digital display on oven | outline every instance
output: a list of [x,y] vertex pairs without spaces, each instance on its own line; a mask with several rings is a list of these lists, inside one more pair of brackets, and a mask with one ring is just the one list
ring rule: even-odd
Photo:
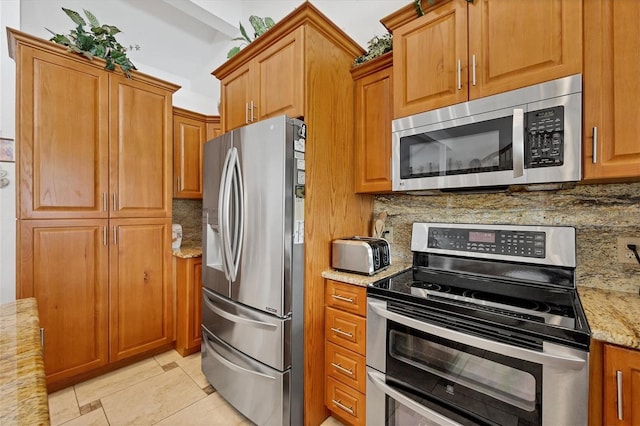
[[469,231],[468,238],[468,242],[487,243],[496,243],[496,236],[495,232]]

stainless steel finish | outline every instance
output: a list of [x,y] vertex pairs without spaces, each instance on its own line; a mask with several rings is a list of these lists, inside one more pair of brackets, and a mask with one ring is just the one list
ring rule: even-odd
[[251,113],[251,122],[253,122],[255,121],[254,112],[255,107],[253,99],[250,103]]
[[474,53],[472,56],[472,85],[475,86],[476,86],[476,56]]
[[291,365],[291,343],[287,336],[290,332],[290,320],[278,318],[233,302],[203,288],[202,324],[218,338],[242,353],[260,361],[274,369],[285,370]]
[[459,58],[457,61],[457,89],[460,90],[462,89],[461,72],[461,61]]
[[178,176],[177,179],[177,183],[176,192],[180,192],[181,190],[180,180],[180,176]]
[[40,343],[43,350],[43,357],[44,355],[45,337],[45,333],[44,328],[40,328]]
[[389,257],[385,263],[381,258],[378,265],[375,264],[372,244],[384,245],[389,252],[389,244],[386,240],[379,238],[357,237],[347,239],[339,239],[332,241],[332,267],[340,270],[359,273],[368,275],[372,275],[389,267],[391,262]]
[[353,334],[348,332],[346,332],[338,328],[331,327],[330,329],[335,333],[350,338],[354,337],[353,336]]
[[107,196],[106,192],[103,192],[103,211],[107,211],[108,208],[107,203]]
[[117,211],[117,195],[115,191],[113,194],[113,210],[114,212]]
[[117,226],[113,226],[113,241],[114,245],[117,245]]
[[[494,186],[499,185],[520,185],[555,182],[579,181],[581,176],[582,79],[580,73],[548,82],[474,100],[406,117],[392,120],[392,190],[403,191]],[[404,179],[400,178],[400,141],[402,137],[510,116],[514,109],[521,109],[525,112],[546,108],[553,106],[564,106],[564,132],[565,164],[561,167],[546,167],[526,169],[524,175],[514,178],[512,170],[507,170],[483,173]]]
[[[466,224],[425,223],[414,223],[412,230],[411,250],[415,251],[445,254],[460,255],[461,252],[442,249],[427,248],[429,227],[445,227],[461,229],[499,230],[511,230],[515,231],[522,230],[542,232],[546,233],[546,255],[544,259],[532,258],[527,258],[528,263],[571,267],[576,268],[575,235],[575,228],[569,227],[537,226],[498,225]],[[464,256],[475,258],[515,261],[520,261],[523,259],[516,256],[470,252],[464,252]]]
[[354,300],[351,298],[349,298],[335,294],[334,293],[331,297],[337,300],[338,300],[349,303],[354,303]]
[[624,418],[623,407],[623,375],[622,371],[618,370],[616,372],[616,391],[617,399],[616,403],[617,407],[617,417],[621,422]]
[[103,228],[103,245],[106,246],[108,245],[107,236],[107,228],[105,225]]
[[245,103],[245,124],[248,124],[249,122],[249,103]]
[[260,425],[288,425],[291,421],[289,411],[291,396],[291,374],[289,370],[282,372],[272,369],[242,354],[213,335],[207,328],[203,326],[202,333],[202,365],[203,371],[216,390],[229,402],[253,422]]
[[353,408],[354,407],[348,407],[343,404],[342,404],[341,400],[337,400],[333,399],[330,401],[339,408],[347,412],[352,415],[355,415]]
[[340,364],[339,363],[337,364],[332,362],[331,365],[335,368],[336,368],[346,374],[353,376],[353,371],[352,369],[348,369],[344,367]]
[[[384,419],[386,415],[384,399],[386,394],[387,395],[414,412],[429,420],[430,424],[442,426],[460,426],[460,424],[422,405],[401,393],[385,383],[385,375],[367,366],[367,416],[367,425],[385,425]],[[369,401],[375,401],[371,404]]]
[[513,110],[513,130],[512,134],[513,154],[513,177],[518,178],[524,176],[524,110],[519,108]]
[[597,157],[598,139],[597,141],[598,135],[598,128],[593,126],[592,131],[592,153],[593,151],[592,158],[592,162],[593,164],[597,164]]

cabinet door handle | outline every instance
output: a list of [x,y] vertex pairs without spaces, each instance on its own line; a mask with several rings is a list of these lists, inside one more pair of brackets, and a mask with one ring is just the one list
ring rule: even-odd
[[337,369],[343,372],[352,376],[353,376],[353,370],[345,368],[338,363],[338,364],[332,362],[331,365]]
[[348,407],[342,404],[341,401],[342,400],[338,400],[332,399],[332,403],[336,405],[338,407],[352,415],[355,415],[354,411],[352,407]]
[[476,56],[474,53],[472,56],[472,85],[475,86],[476,86]]
[[245,124],[248,124],[249,122],[249,103],[245,103]]
[[616,377],[617,399],[617,414],[618,420],[623,421],[623,382],[622,384],[623,374],[619,369],[616,373]]
[[338,328],[333,328],[332,326],[331,330],[336,333],[342,335],[346,337],[352,338],[353,336],[353,334],[348,332],[346,332]]
[[592,149],[593,153],[592,158],[592,163],[595,164],[597,163],[597,146],[598,140],[597,142],[598,134],[598,128],[593,126],[592,131]]
[[461,74],[461,61],[459,58],[457,61],[457,89],[460,90],[462,89]]
[[331,297],[337,300],[343,301],[349,303],[354,303],[354,300],[351,298],[345,297],[337,294],[333,294]]
[[40,328],[40,339],[41,347],[43,350],[43,358],[44,356],[45,338],[45,330],[44,328]]
[[180,176],[178,176],[177,179],[177,187],[176,191],[178,194],[181,190],[180,180]]
[[107,241],[107,226],[103,227],[103,245],[106,246],[107,246],[108,242]]
[[117,195],[115,191],[113,194],[113,210],[114,212],[117,211]]
[[251,122],[254,122],[255,118],[254,117],[254,111],[255,107],[253,99],[250,104],[251,106]]
[[108,208],[107,203],[107,196],[106,192],[103,192],[103,211],[105,211],[106,212]]
[[117,226],[113,226],[113,239],[114,245],[117,245]]

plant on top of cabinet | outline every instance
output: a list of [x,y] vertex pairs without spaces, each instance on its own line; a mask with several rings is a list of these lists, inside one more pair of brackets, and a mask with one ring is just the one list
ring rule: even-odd
[[364,55],[357,57],[354,61],[354,66],[356,66],[369,61],[378,57],[392,50],[393,44],[393,40],[391,32],[381,36],[374,36],[368,43],[367,47],[368,47],[367,51]]
[[[90,11],[83,9],[85,15],[89,21],[90,27],[88,32],[84,27],[87,23],[78,12],[63,7],[62,9],[71,19],[77,26],[75,30],[71,30],[68,36],[62,34],[58,34],[48,29],[46,30],[55,35],[49,40],[68,47],[69,51],[81,54],[91,60],[95,57],[103,58],[106,62],[105,69],[113,71],[117,64],[128,78],[132,77],[128,71],[137,69],[133,63],[129,60],[126,54],[127,49],[115,40],[115,35],[122,31],[114,26],[105,24],[101,26],[98,20]],[[133,49],[139,50],[139,46],[130,46]]]
[[[254,39],[257,38],[269,29],[275,25],[275,23],[272,18],[268,17],[262,18],[252,15],[248,18],[254,30]],[[231,58],[237,54],[243,46],[250,44],[253,40],[249,37],[243,25],[239,21],[239,28],[242,36],[231,39],[237,41],[241,41],[244,43],[240,46],[237,46],[232,48],[227,54],[227,58]]]
[[[426,13],[425,12],[422,8],[422,0],[414,0],[414,6],[418,15],[418,16],[422,16]],[[431,6],[435,4],[435,0],[427,0],[428,4]],[[466,0],[467,2],[472,3],[475,1],[473,0]]]

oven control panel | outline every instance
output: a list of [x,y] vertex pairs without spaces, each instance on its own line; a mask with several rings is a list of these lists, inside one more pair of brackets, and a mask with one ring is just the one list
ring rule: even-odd
[[536,258],[545,258],[546,252],[546,236],[545,232],[536,231],[510,230],[467,229],[436,227],[430,227],[428,235],[428,248],[467,252],[472,252]]

